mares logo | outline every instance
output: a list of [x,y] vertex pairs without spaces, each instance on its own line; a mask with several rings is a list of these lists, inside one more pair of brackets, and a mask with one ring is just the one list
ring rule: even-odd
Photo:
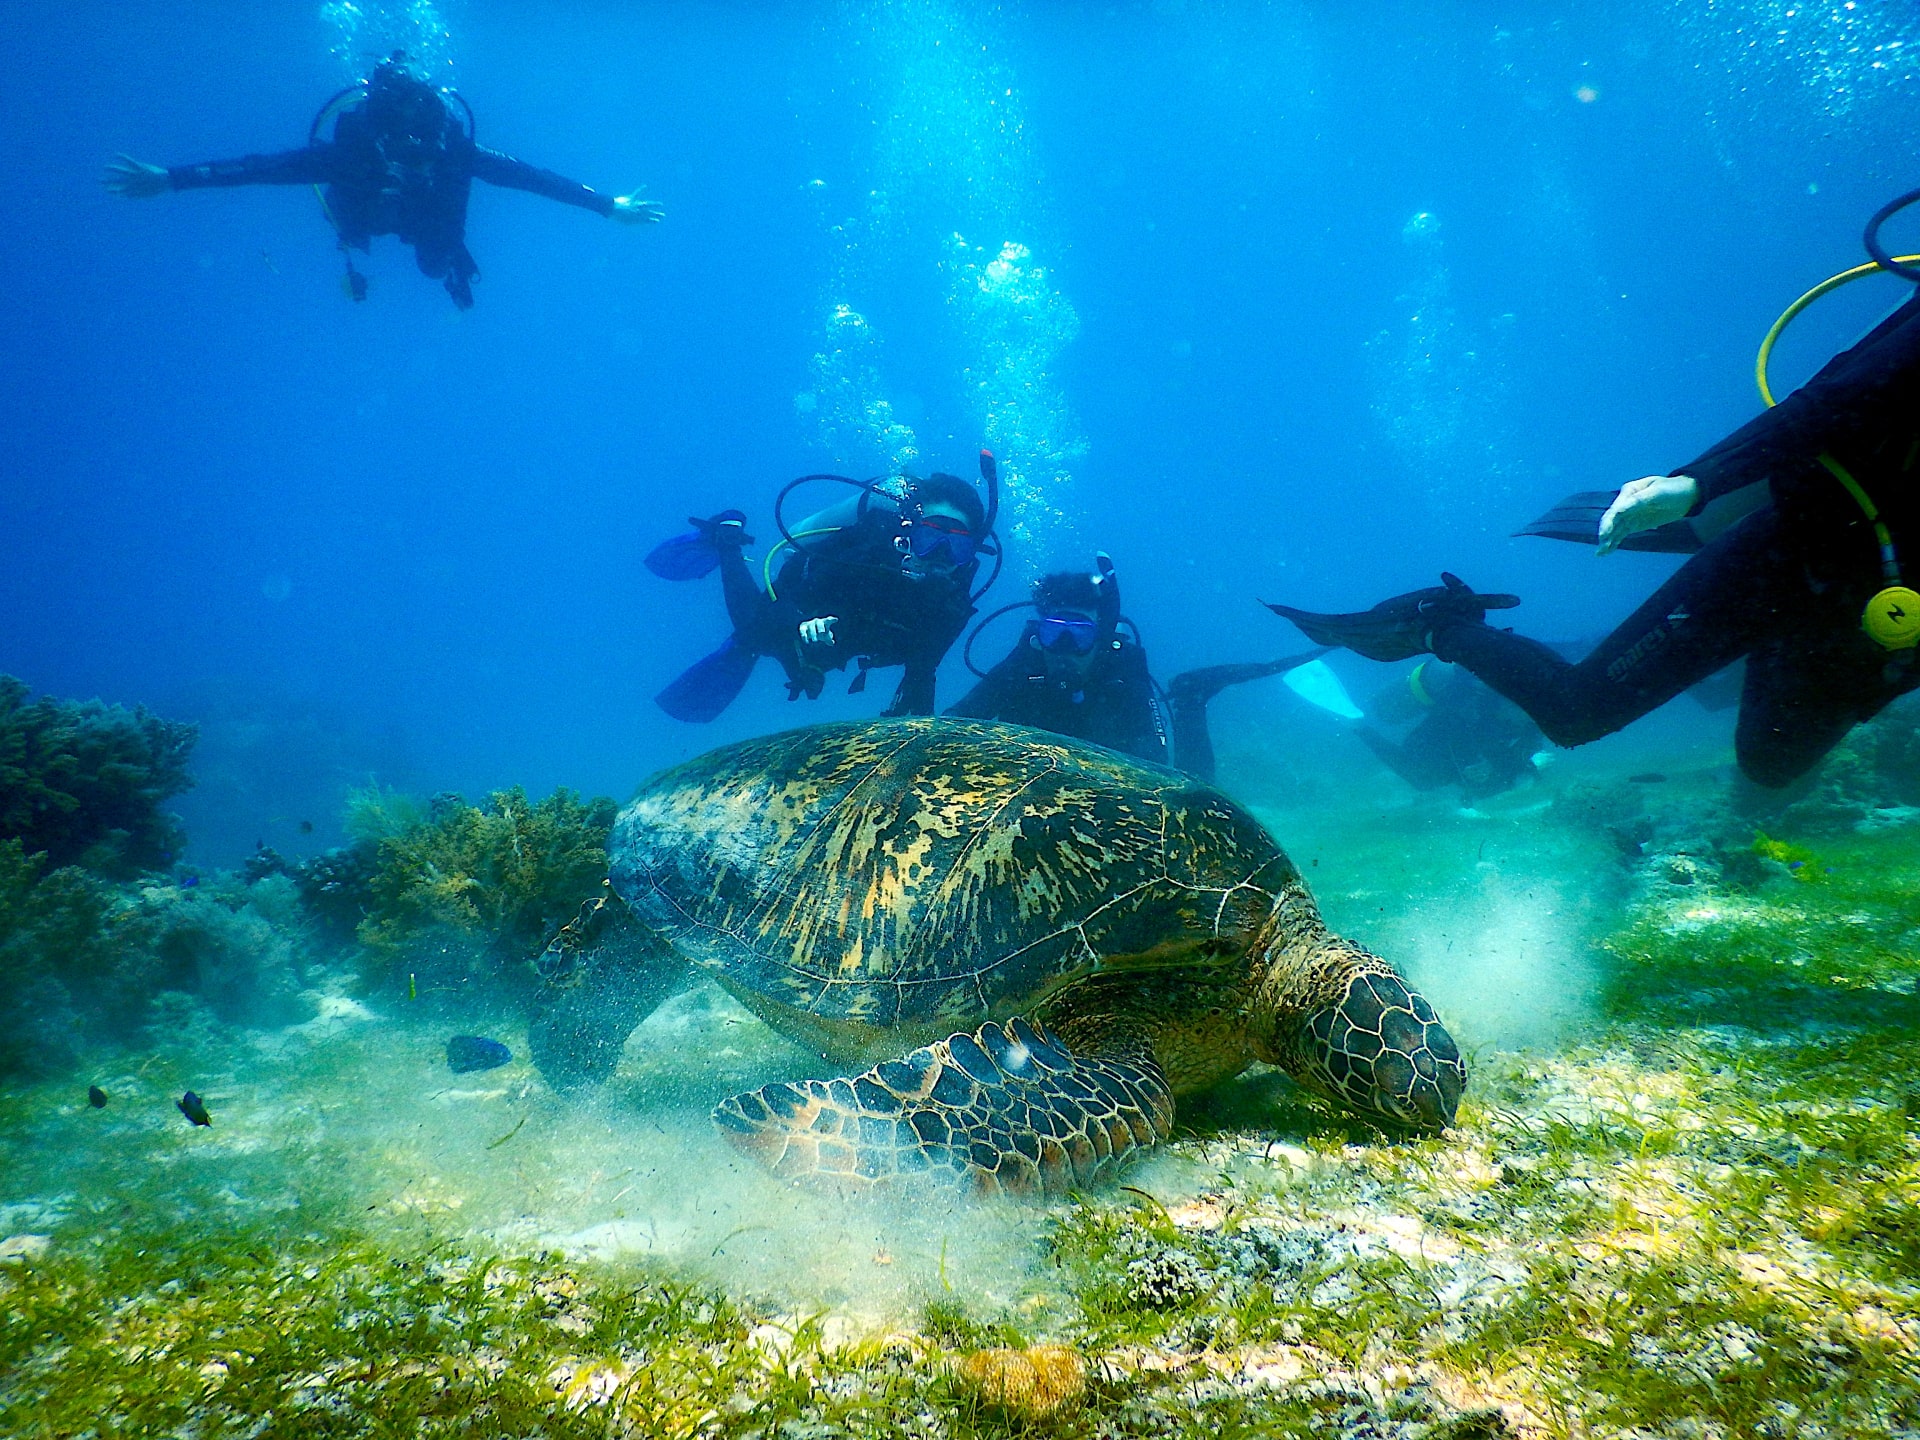
[[1619,681],[1629,674],[1644,660],[1661,649],[1684,622],[1690,618],[1690,612],[1682,605],[1665,615],[1663,621],[1607,666],[1606,672],[1610,680]]

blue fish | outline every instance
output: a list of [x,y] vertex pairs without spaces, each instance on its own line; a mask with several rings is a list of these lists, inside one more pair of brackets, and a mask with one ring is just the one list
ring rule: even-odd
[[188,1090],[176,1103],[178,1109],[196,1127],[211,1126],[211,1117],[202,1100],[195,1092]]
[[484,1037],[461,1035],[449,1038],[446,1048],[448,1066],[455,1073],[489,1070],[511,1063],[513,1057],[509,1048],[500,1042]]

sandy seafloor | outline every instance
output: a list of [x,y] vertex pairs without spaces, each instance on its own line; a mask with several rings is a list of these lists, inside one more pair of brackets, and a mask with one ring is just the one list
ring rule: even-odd
[[[1414,1142],[1335,1118],[1272,1071],[1257,1071],[1183,1111],[1180,1138],[1099,1193],[1058,1205],[983,1202],[946,1194],[850,1199],[777,1183],[723,1143],[704,1116],[715,1099],[772,1078],[824,1071],[707,983],[671,1001],[634,1033],[614,1080],[585,1099],[555,1096],[526,1061],[525,1033],[500,1019],[398,995],[355,996],[346,965],[305,997],[313,1018],[275,1032],[196,1029],[68,1080],[10,1093],[0,1114],[0,1288],[137,1237],[155,1261],[231,1233],[324,1247],[340,1235],[389,1256],[524,1257],[614,1286],[670,1277],[734,1299],[772,1336],[814,1319],[809,1342],[846,1357],[894,1336],[935,1376],[954,1363],[928,1316],[958,1312],[1023,1341],[1064,1341],[1088,1358],[1093,1387],[1079,1408],[1038,1424],[1102,1433],[1169,1433],[1232,1396],[1308,1404],[1305,1434],[1908,1434],[1916,1411],[1920,1157],[1908,1080],[1920,920],[1911,880],[1920,816],[1894,806],[1864,814],[1826,839],[1814,881],[1777,866],[1736,885],[1686,835],[1725,808],[1729,771],[1684,754],[1656,781],[1631,782],[1603,758],[1567,756],[1545,781],[1471,807],[1388,787],[1292,805],[1272,776],[1246,775],[1254,807],[1306,872],[1332,925],[1392,958],[1435,1000],[1475,1071],[1456,1131]],[[450,1032],[496,1033],[517,1060],[489,1073],[450,1075],[442,1047]],[[1648,813],[1651,839],[1632,854],[1589,811]],[[14,1383],[58,1381],[61,1352],[16,1347]],[[205,1097],[214,1125],[188,1127],[171,1103],[188,1086]],[[543,1358],[559,1398],[585,1362],[562,1351]],[[104,1111],[87,1106],[88,1077],[112,1096]]]

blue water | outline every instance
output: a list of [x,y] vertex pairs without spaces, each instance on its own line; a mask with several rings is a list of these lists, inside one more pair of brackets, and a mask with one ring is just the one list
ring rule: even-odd
[[[137,703],[205,725],[189,819],[200,859],[229,860],[263,838],[295,855],[329,842],[342,789],[371,776],[417,791],[562,784],[621,796],[657,765],[771,725],[876,711],[892,687],[789,707],[769,668],[720,724],[679,727],[649,697],[724,633],[716,585],[667,586],[638,562],[688,515],[739,504],[767,539],[772,492],[793,474],[898,461],[965,472],[987,442],[1015,478],[1008,601],[1037,570],[1111,551],[1159,671],[1290,651],[1298,640],[1254,600],[1353,608],[1450,570],[1527,597],[1515,623],[1548,638],[1592,637],[1615,622],[1674,562],[1506,537],[1560,495],[1678,466],[1755,412],[1752,350],[1775,314],[1810,284],[1858,260],[1865,215],[1920,179],[1912,138],[1920,26],[1904,6],[1752,0],[1581,4],[824,4],[161,6],[131,0],[110,9],[29,6],[11,15],[0,119],[9,221],[0,231],[8,353],[0,399],[0,667],[44,691]],[[637,186],[669,210],[662,226],[627,228],[523,194],[476,186],[467,237],[485,275],[465,316],[392,239],[375,241],[368,303],[347,301],[329,231],[307,190],[257,188],[117,200],[96,179],[114,151],[173,165],[299,145],[315,108],[390,43],[407,43],[474,104],[482,142],[615,193]],[[1900,298],[1877,279],[1810,311],[1781,347],[1776,374],[1791,384]],[[1724,746],[1724,715],[1665,718]]]

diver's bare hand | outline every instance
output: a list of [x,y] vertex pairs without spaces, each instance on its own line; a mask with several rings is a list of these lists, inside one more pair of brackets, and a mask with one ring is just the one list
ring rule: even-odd
[[798,628],[799,637],[804,646],[822,648],[831,648],[835,643],[833,628],[839,618],[835,616],[813,617],[802,622]]
[[147,198],[167,192],[171,187],[168,171],[164,168],[139,161],[125,154],[118,154],[106,167],[101,181],[109,191],[127,198]]
[[658,223],[666,217],[664,207],[656,202],[641,199],[633,194],[614,197],[611,218],[631,224]]
[[1699,498],[1698,482],[1687,475],[1646,476],[1626,483],[1600,521],[1597,554],[1609,554],[1630,536],[1685,518]]

